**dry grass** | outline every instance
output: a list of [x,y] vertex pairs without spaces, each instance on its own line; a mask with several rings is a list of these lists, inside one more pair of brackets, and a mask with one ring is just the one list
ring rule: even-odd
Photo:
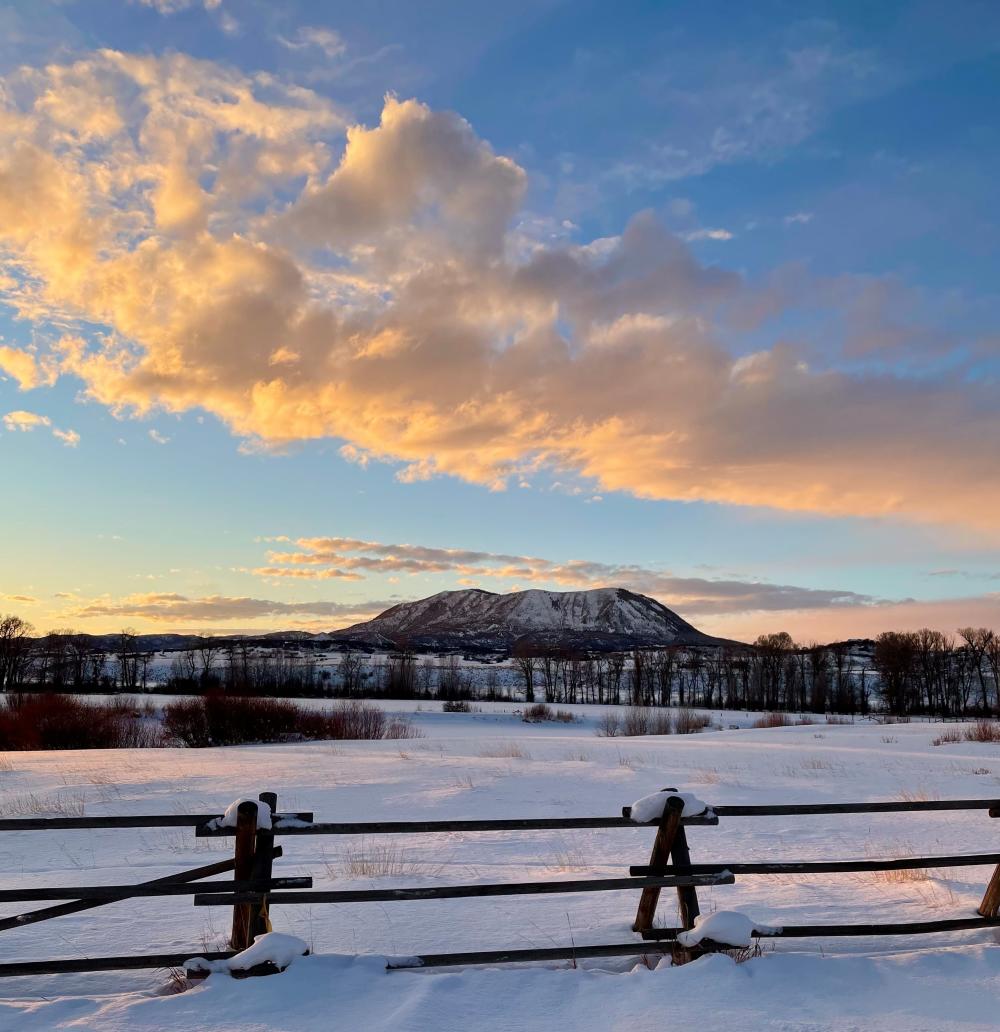
[[970,742],[989,743],[1000,742],[1000,721],[993,719],[984,718],[976,721],[972,726],[965,729],[964,734],[965,740]]
[[957,728],[952,728],[944,731],[939,735],[932,739],[931,746],[940,746],[946,744],[960,743],[963,739],[962,732]]
[[700,714],[686,708],[682,708],[677,711],[674,722],[675,734],[688,734],[699,733],[704,729],[711,726],[711,718],[704,714]]
[[531,759],[531,754],[522,748],[515,742],[509,742],[491,746],[487,746],[479,751],[478,757],[485,758]]
[[[942,877],[942,873],[939,869],[931,868],[913,868],[909,869],[878,871],[870,872],[870,879],[876,882],[887,884],[899,884],[922,883],[932,881]],[[866,856],[870,859],[881,859],[887,856],[902,859],[919,855],[915,849],[908,843],[903,843],[890,850],[876,850],[871,846],[866,846]]]
[[939,794],[922,788],[911,790],[902,790],[899,794],[900,800],[907,802],[922,802],[935,801],[940,799]]
[[12,760],[7,755],[0,755],[0,772],[12,772],[14,768]]
[[536,703],[526,707],[522,713],[522,720],[529,723],[544,722],[575,723],[582,719],[566,709],[553,709],[545,703]]
[[85,815],[85,796],[81,793],[58,792],[48,795],[33,793],[8,794],[0,798],[0,817],[54,816],[65,817],[81,817]]
[[770,712],[760,717],[753,722],[752,727],[759,729],[773,728],[791,726],[793,722],[787,714],[779,712]]
[[327,873],[332,878],[336,878],[339,873],[351,878],[437,877],[441,872],[443,865],[412,859],[401,845],[392,840],[367,844],[363,838],[357,846],[346,849],[339,865],[326,863]]

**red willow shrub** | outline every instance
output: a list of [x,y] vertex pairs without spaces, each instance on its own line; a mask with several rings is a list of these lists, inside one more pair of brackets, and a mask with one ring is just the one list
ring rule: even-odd
[[161,732],[159,727],[143,719],[144,715],[132,699],[123,698],[106,701],[85,701],[73,696],[52,693],[29,695],[18,693],[6,697],[0,707],[0,750],[50,750],[104,748],[134,748],[153,747],[161,744]]
[[230,696],[214,693],[205,696],[177,701],[164,707],[163,730],[168,738],[192,747],[301,740],[401,739],[419,737],[419,731],[403,718],[390,719],[379,707],[356,701],[342,703],[326,711],[305,708],[291,701],[256,697]]

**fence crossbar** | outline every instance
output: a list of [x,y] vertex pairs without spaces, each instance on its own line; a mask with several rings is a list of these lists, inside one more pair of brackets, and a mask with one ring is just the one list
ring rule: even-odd
[[[200,828],[222,819],[223,815],[218,813],[203,815],[175,814],[119,816],[28,818],[0,818],[0,831],[80,830],[187,827]],[[314,813],[304,811],[295,813],[275,814],[275,821],[295,821],[308,824],[313,821]]]
[[[369,902],[398,902],[422,900],[609,891],[634,891],[649,887],[674,887],[690,885],[710,886],[735,883],[735,877],[727,872],[681,876],[500,883],[388,889],[340,890],[322,890],[299,892],[274,892],[267,894],[271,903],[300,904]],[[226,905],[258,902],[262,893],[248,891],[222,895],[195,895],[194,906]]]
[[[368,835],[429,834],[438,833],[594,829],[657,827],[658,821],[634,822],[626,816],[597,817],[447,820],[431,821],[351,822],[310,822],[276,821],[273,825],[274,835]],[[233,828],[219,828],[201,825],[196,830],[196,837],[231,837],[235,832]],[[716,815],[700,815],[683,818],[684,825],[714,826],[719,823]]]
[[264,890],[269,892],[271,887],[309,889],[312,885],[312,877],[273,878],[267,886],[255,881],[175,882],[144,883],[128,885],[80,886],[50,886],[30,888],[0,890],[0,903],[40,900],[98,900],[113,902],[121,899],[202,894],[228,894]]
[[[682,866],[668,866],[662,869],[662,873],[674,876],[684,874],[702,874],[727,871],[735,875],[760,875],[775,874],[846,873],[993,865],[1000,864],[1000,853],[898,858],[900,859],[854,859],[835,861],[786,861],[772,862],[694,863]],[[638,877],[650,874],[649,865],[634,865],[629,868],[630,875]]]
[[[1000,918],[986,918],[978,916],[938,920],[896,923],[866,923],[846,924],[786,925],[768,930],[754,931],[751,936],[758,939],[771,938],[812,938],[835,937],[891,936],[966,930],[1000,926]],[[651,941],[675,939],[680,929],[672,928],[655,928],[642,931],[643,938]]]

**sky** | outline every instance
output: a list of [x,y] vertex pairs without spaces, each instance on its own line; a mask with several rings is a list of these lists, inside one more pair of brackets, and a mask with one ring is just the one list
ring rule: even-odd
[[266,0],[28,0],[0,6],[0,609],[48,629],[225,632],[343,627],[398,602],[456,588],[573,590],[619,584],[654,596],[706,631],[746,639],[782,629],[809,643],[898,629],[1000,626],[1000,213],[994,176],[1000,157],[1000,7],[992,2],[508,2],[271,3]]

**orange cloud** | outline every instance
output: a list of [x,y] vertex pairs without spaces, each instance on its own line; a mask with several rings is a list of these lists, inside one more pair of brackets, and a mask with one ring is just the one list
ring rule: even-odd
[[996,529],[1000,483],[984,469],[982,455],[1000,454],[1000,410],[994,389],[947,374],[931,379],[810,368],[794,345],[782,343],[739,358],[724,347],[715,328],[727,304],[753,308],[753,293],[737,274],[698,263],[686,245],[645,212],[632,219],[620,235],[579,245],[556,238],[527,245],[517,223],[526,186],[524,170],[491,149],[462,118],[388,97],[377,127],[351,127],[338,162],[329,154],[344,121],[333,106],[309,90],[179,55],[158,58],[103,51],[71,64],[13,72],[0,109],[0,244],[12,255],[16,274],[6,298],[27,319],[82,317],[112,330],[97,342],[66,336],[54,350],[62,371],[82,379],[87,395],[120,413],[208,409],[249,441],[274,449],[296,439],[337,438],[351,459],[396,461],[403,481],[448,474],[496,488],[540,470],[574,470],[599,486],[648,498],[709,501],[839,515],[882,515]]

